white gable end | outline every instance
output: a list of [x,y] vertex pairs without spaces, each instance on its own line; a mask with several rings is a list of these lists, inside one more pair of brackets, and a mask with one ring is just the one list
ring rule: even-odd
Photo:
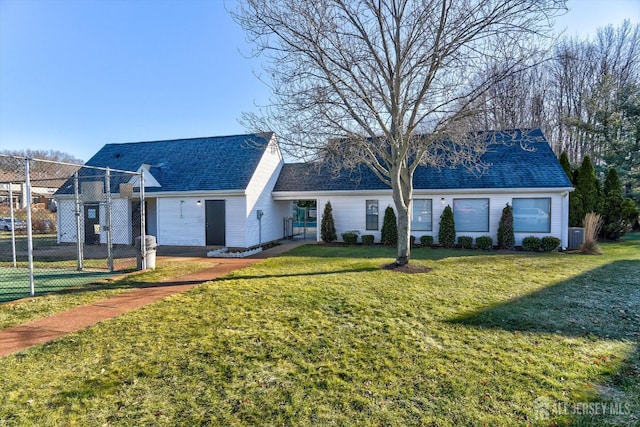
[[[138,173],[144,172],[144,188],[157,187],[162,187],[159,183],[155,178],[149,171],[149,165],[143,164],[137,170]],[[137,174],[129,180],[129,184],[130,184],[134,187],[139,187],[140,185],[139,180],[140,182],[140,178]]]

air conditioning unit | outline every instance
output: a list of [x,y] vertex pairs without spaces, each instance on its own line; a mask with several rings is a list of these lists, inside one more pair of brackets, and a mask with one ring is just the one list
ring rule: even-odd
[[567,249],[571,250],[578,249],[584,242],[585,229],[581,227],[569,227],[568,232],[568,247]]

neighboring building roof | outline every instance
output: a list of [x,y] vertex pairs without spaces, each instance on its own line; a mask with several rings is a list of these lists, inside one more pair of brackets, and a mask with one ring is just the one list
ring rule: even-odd
[[[490,166],[487,171],[479,176],[469,172],[463,167],[452,168],[418,167],[414,175],[414,190],[486,189],[495,188],[568,188],[572,186],[553,151],[539,129],[532,130],[517,130],[486,133],[493,143],[481,159]],[[338,173],[311,163],[297,163],[295,164],[284,164],[273,192],[351,191],[356,190],[380,190],[391,188],[382,182],[364,165],[352,170],[345,170]]]
[[[146,188],[146,192],[245,190],[262,156],[274,133],[227,136],[114,144],[107,144],[88,161],[85,165],[131,171],[137,171],[143,165],[158,183],[157,187]],[[57,194],[73,194],[72,181],[60,188]],[[79,173],[80,177],[95,175],[95,171],[83,167]],[[119,182],[113,180],[111,185],[115,192]],[[129,178],[119,180],[127,182]]]

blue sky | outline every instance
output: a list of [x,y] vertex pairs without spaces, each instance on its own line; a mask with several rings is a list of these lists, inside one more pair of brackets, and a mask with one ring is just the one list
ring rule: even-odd
[[[243,111],[255,111],[255,104],[265,104],[269,96],[268,87],[257,79],[254,73],[260,73],[260,60],[246,57],[252,52],[241,29],[232,21],[226,9],[234,7],[233,1],[209,0],[0,0],[0,149],[52,149],[65,152],[86,161],[106,143],[114,143],[235,134],[247,131],[237,122]],[[565,29],[568,35],[592,36],[598,27],[608,24],[619,25],[624,18],[640,22],[640,0],[569,0],[570,13],[556,21],[557,31]]]

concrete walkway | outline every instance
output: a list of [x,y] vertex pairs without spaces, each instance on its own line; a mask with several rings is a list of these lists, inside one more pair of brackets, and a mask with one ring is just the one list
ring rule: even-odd
[[[184,292],[200,284],[223,276],[256,263],[263,259],[280,255],[298,246],[315,242],[298,240],[299,241],[285,241],[278,245],[247,258],[205,258],[212,261],[213,267],[191,274],[173,279],[169,282],[162,282],[123,293],[107,299],[35,320],[13,327],[0,330],[0,358],[38,344],[42,344],[76,331],[86,328],[105,319],[110,319],[122,314],[153,303],[172,295]],[[177,257],[158,257],[158,262],[167,259]]]

